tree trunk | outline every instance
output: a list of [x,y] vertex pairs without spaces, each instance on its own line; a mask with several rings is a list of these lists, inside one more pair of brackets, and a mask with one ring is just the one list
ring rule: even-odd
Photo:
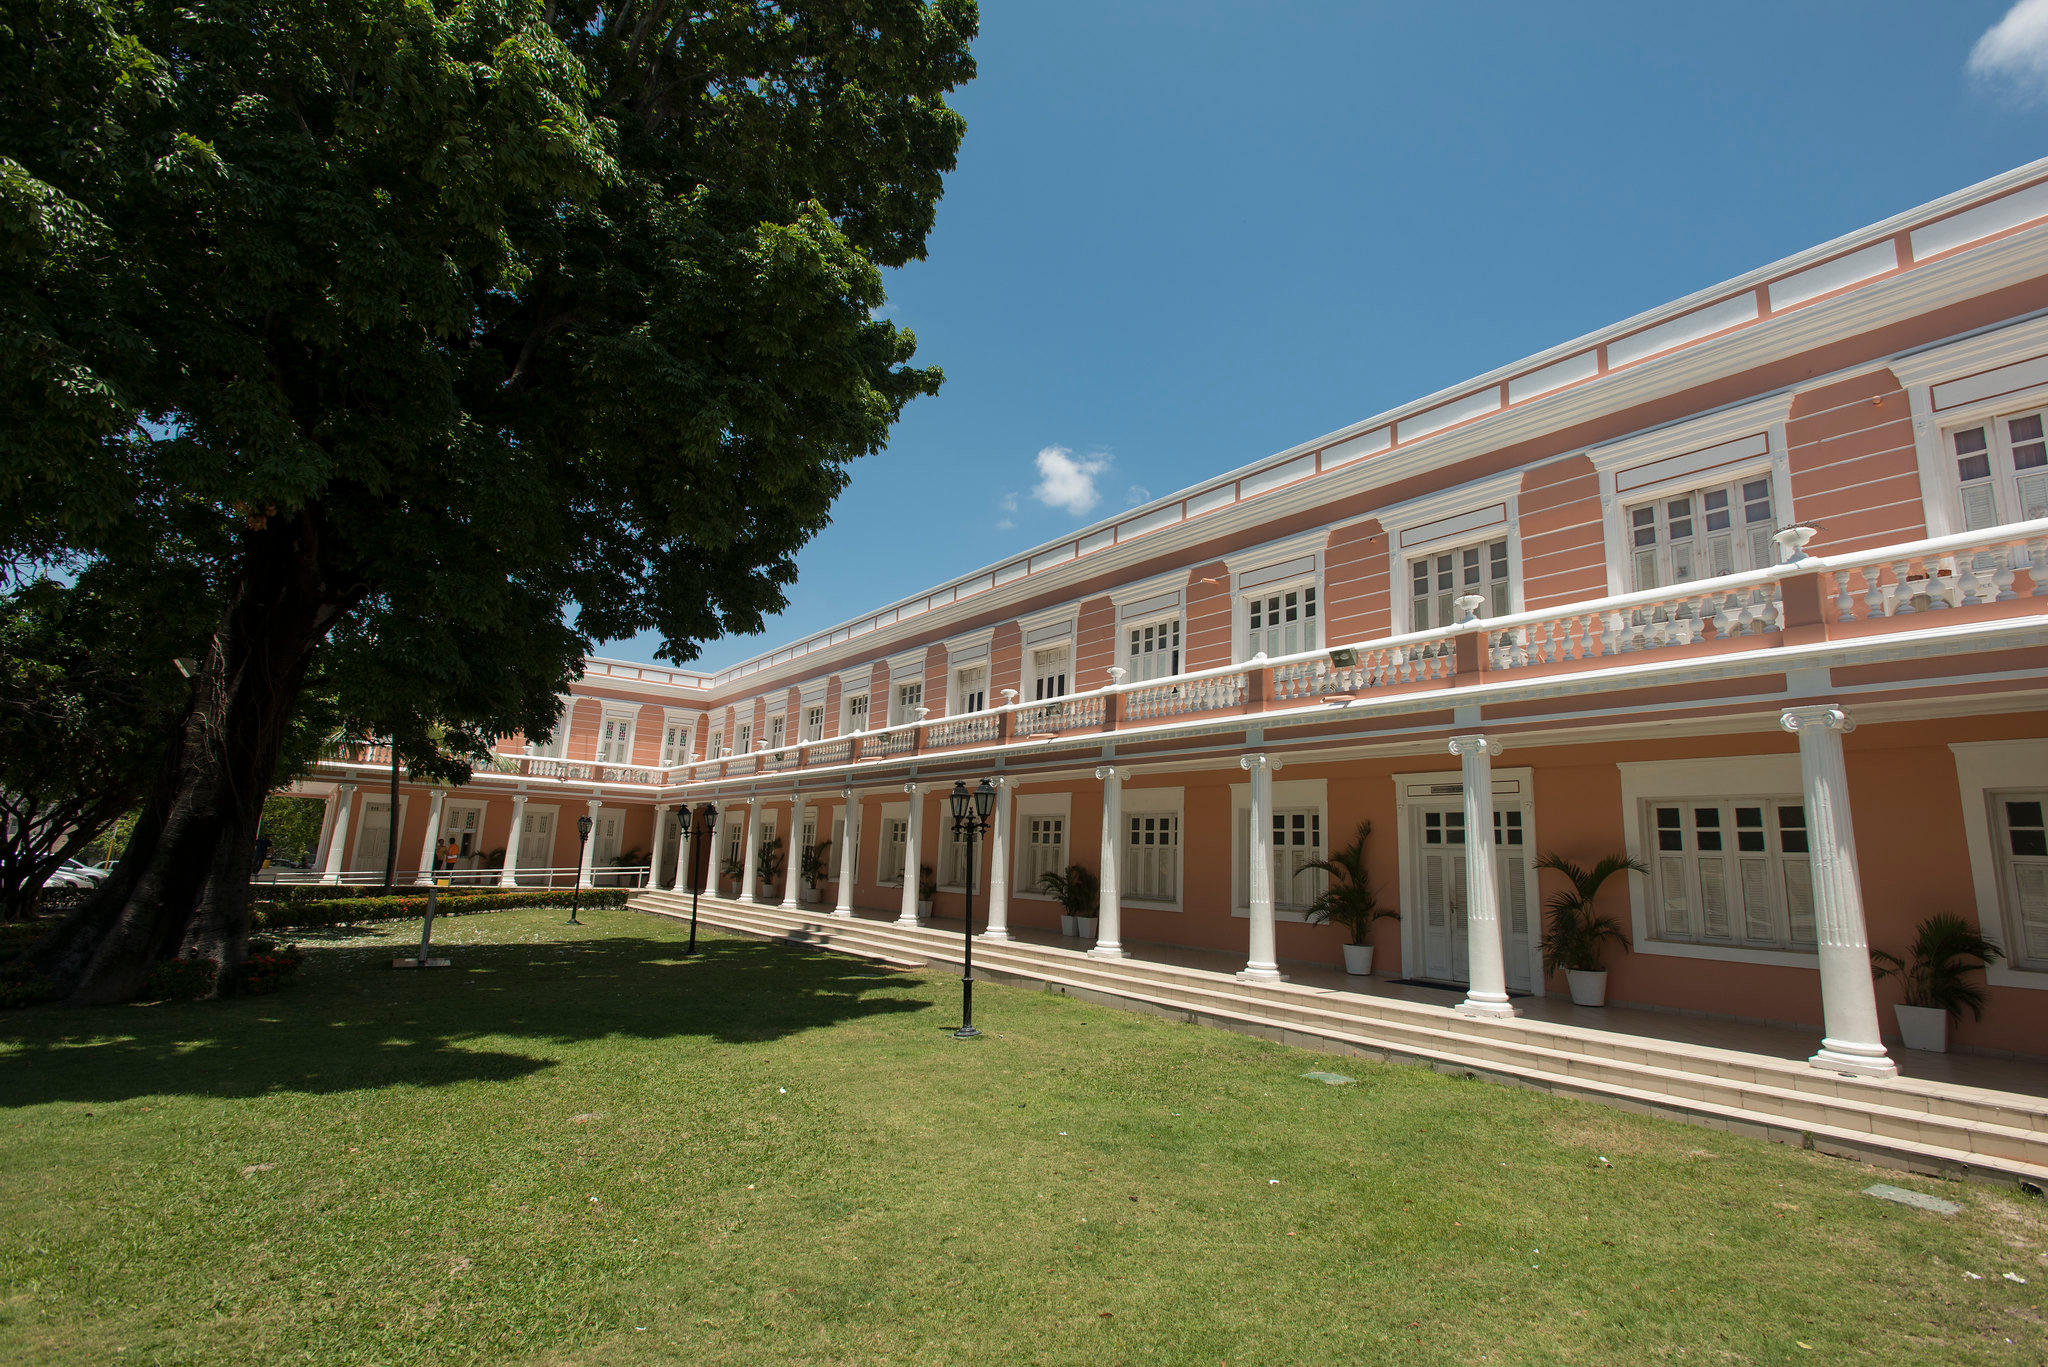
[[223,614],[147,802],[117,866],[95,895],[29,954],[71,1005],[125,1001],[139,992],[153,963],[176,954],[216,959],[229,989],[247,949],[249,878],[254,839],[292,713],[316,647],[360,596],[359,586],[333,586],[326,530],[315,507],[246,532]]

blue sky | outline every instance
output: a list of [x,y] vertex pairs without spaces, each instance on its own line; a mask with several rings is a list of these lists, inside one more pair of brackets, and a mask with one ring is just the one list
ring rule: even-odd
[[[941,394],[912,403],[885,453],[857,461],[831,527],[802,552],[790,607],[761,635],[706,642],[696,668],[717,669],[1100,518],[1703,287],[2048,153],[2048,0],[1642,4],[1350,4],[984,0],[977,80],[955,98],[969,129],[924,261],[892,274],[888,315],[917,333],[920,361],[945,368]],[[599,647],[608,656],[652,661],[652,635]]]

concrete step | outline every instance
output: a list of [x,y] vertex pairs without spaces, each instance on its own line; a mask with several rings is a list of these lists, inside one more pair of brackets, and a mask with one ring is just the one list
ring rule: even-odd
[[[1098,960],[1074,950],[1017,942],[976,942],[976,973],[1316,1047],[1426,1063],[1797,1142],[1920,1171],[1971,1171],[2008,1180],[2048,1184],[2048,1100],[1914,1080],[1847,1080],[1796,1062],[1543,1022],[1475,1020],[1446,1007],[1289,984],[1247,984],[1223,974],[1132,959]],[[704,899],[700,916],[720,928],[827,948],[905,967],[959,970],[960,938],[936,929]],[[688,916],[688,897],[653,892],[633,900],[637,909]]]

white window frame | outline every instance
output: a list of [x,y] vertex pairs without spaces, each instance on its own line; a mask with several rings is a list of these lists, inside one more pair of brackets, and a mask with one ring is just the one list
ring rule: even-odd
[[1031,702],[1048,700],[1040,695],[1038,653],[1054,649],[1064,649],[1066,654],[1065,687],[1063,692],[1052,696],[1068,696],[1081,691],[1074,670],[1077,654],[1077,605],[1070,603],[1017,620],[1021,635],[1020,672],[1020,701]]
[[[1248,847],[1250,803],[1249,784],[1231,784],[1231,879],[1229,900],[1233,917],[1249,917]],[[1277,814],[1281,812],[1312,811],[1318,814],[1325,858],[1331,847],[1331,824],[1326,779],[1292,780],[1274,779],[1272,783],[1272,812]],[[1307,919],[1303,910],[1282,908],[1275,904],[1275,920],[1302,923]]]
[[[986,709],[992,692],[993,674],[992,644],[994,628],[988,627],[941,642],[946,658],[944,715],[953,716]],[[969,690],[963,686],[963,674],[981,670],[980,701],[970,707]]]
[[559,700],[561,704],[560,714],[553,731],[545,740],[537,741],[527,737],[525,747],[527,755],[531,757],[559,760],[565,759],[575,700],[572,696],[562,695]]
[[[1643,825],[1642,840],[1651,872],[1645,876],[1652,929],[1661,941],[1817,954],[1817,916],[1812,913],[1812,842],[1816,835],[1806,814],[1803,794],[1779,792],[1715,797],[1653,795],[1642,800],[1636,819]],[[1732,868],[1724,869],[1729,934],[1714,938],[1706,924],[1705,882],[1700,872],[1704,855],[1696,843],[1711,836],[1719,839],[1721,862],[1732,866],[1745,856],[1761,856],[1766,870],[1766,895],[1777,943],[1763,943],[1749,933],[1747,896]],[[1666,863],[1673,854],[1681,866],[1687,930],[1674,934],[1657,910],[1671,895],[1666,879]],[[1811,940],[1801,941],[1793,926],[1789,891],[1794,867],[1805,870]],[[1787,850],[1783,844],[1795,830],[1806,850]],[[1758,824],[1746,827],[1740,821],[1745,808],[1756,813]],[[1756,846],[1744,851],[1740,843],[1745,836],[1755,836]],[[1699,818],[1709,811],[1717,814],[1714,823],[1702,823]],[[1801,814],[1796,822],[1786,822],[1785,813],[1795,810]],[[1676,839],[1676,849],[1665,849],[1665,840]],[[1668,813],[1676,825],[1663,824]]]
[[949,669],[952,685],[946,715],[963,715],[987,710],[989,660],[982,658],[954,666]]
[[[1473,591],[1487,600],[1477,615],[1482,620],[1517,610],[1514,540],[1503,528],[1470,543],[1451,539],[1411,553],[1402,564],[1401,597],[1408,617],[1408,630],[1440,630],[1456,624],[1455,599]],[[1437,562],[1447,556],[1453,558],[1453,572],[1461,581],[1452,586],[1450,620],[1418,623],[1415,607],[1414,571],[1420,563],[1433,581],[1442,571]],[[1494,602],[1492,570],[1497,559],[1505,568],[1504,593],[1506,605]],[[1474,557],[1481,576],[1477,586],[1462,583],[1466,557]],[[1432,581],[1428,597],[1438,599],[1444,591]],[[1502,556],[1495,557],[1493,548],[1502,547]]]
[[1031,818],[1056,818],[1061,821],[1062,855],[1058,863],[1061,870],[1075,863],[1072,812],[1072,795],[1068,793],[1019,793],[1013,801],[1012,864],[1009,894],[1011,898],[1047,902],[1055,900],[1038,889],[1036,878],[1027,880],[1026,872],[1031,862],[1029,835]]
[[753,739],[753,724],[749,721],[738,725],[735,735],[734,749],[736,754],[743,755],[752,753]]
[[857,731],[865,732],[871,719],[871,695],[866,689],[846,695],[842,702],[842,721],[840,731],[840,736],[850,736]]
[[435,834],[435,858],[439,857],[450,835],[454,834],[458,840],[465,828],[457,818],[467,815],[474,818],[474,823],[466,828],[473,835],[472,846],[467,856],[460,854],[456,857],[481,857],[485,852],[482,846],[482,837],[488,813],[488,804],[483,801],[451,801],[444,802],[440,828]]
[[[2035,791],[2048,786],[2048,739],[2027,739],[1950,743],[1959,782],[1962,821],[1969,858],[1978,932],[2004,949],[2012,948],[2003,880],[2004,867],[1996,846],[1998,828],[1990,806],[2000,792]],[[1986,981],[1993,986],[2048,990],[2048,971],[2016,966],[2007,957],[1986,969]]]
[[[1231,579],[1232,607],[1231,647],[1233,663],[1247,663],[1257,653],[1272,653],[1249,648],[1251,601],[1312,589],[1314,596],[1315,643],[1299,645],[1300,652],[1326,648],[1330,643],[1324,625],[1328,616],[1328,596],[1324,585],[1325,553],[1331,530],[1326,527],[1273,542],[1224,558]],[[1117,650],[1121,654],[1126,642],[1120,637]]]
[[[1633,493],[1622,497],[1620,511],[1624,544],[1623,582],[1629,592],[1673,588],[1702,579],[1770,567],[1782,558],[1771,538],[1783,524],[1776,516],[1776,489],[1767,464],[1724,476],[1718,472],[1707,482],[1683,481],[1643,497]],[[1706,544],[1714,532],[1706,525],[1717,511],[1728,514],[1729,567],[1718,569],[1706,559]],[[1678,574],[1670,527],[1675,516],[1684,516],[1688,529],[1685,543],[1695,558],[1690,574]],[[1761,483],[1771,512],[1761,526],[1749,516],[1755,504],[1750,492]],[[1645,551],[1657,557],[1655,583],[1645,583],[1638,570]],[[1653,529],[1654,539],[1648,548],[1639,544],[1639,532],[1645,524]],[[1712,510],[1708,502],[1715,494],[1725,495],[1726,507]],[[1674,512],[1674,506],[1683,503],[1683,513]],[[1645,512],[1649,515],[1646,523],[1638,521]]]
[[768,748],[772,750],[782,748],[785,743],[787,730],[786,717],[779,712],[768,717]]
[[[964,891],[966,885],[963,876],[948,878],[948,874],[965,875],[964,856],[968,844],[963,835],[955,835],[949,806],[942,800],[938,809],[939,838],[935,874],[937,886],[948,891]],[[974,847],[977,865],[985,851],[986,840],[978,835]],[[956,863],[964,865],[959,870],[950,867]]]
[[[1152,910],[1179,912],[1185,909],[1185,843],[1186,839],[1185,789],[1181,787],[1137,788],[1126,786],[1123,792],[1122,812],[1123,828],[1119,836],[1121,901],[1125,904]],[[1170,899],[1149,898],[1136,895],[1131,890],[1134,884],[1131,874],[1134,846],[1130,837],[1133,819],[1170,818],[1174,821],[1176,837],[1173,848],[1173,884],[1175,896]]]
[[631,765],[637,718],[637,708],[629,710],[612,706],[604,706],[600,713],[598,741],[594,762],[603,765],[623,766]]
[[923,701],[924,682],[922,677],[905,681],[897,681],[892,675],[891,690],[892,707],[891,726],[907,725],[918,721],[916,709],[925,705]]
[[[2048,436],[2048,388],[2043,388],[2029,401],[2014,405],[2008,395],[2004,401],[1975,405],[1973,416],[1955,417],[1944,413],[1939,436],[1946,454],[1945,491],[1957,531],[1969,530],[1968,505],[1959,468],[1962,455],[1956,444],[1961,433],[1981,428],[1988,436],[1983,453],[1990,471],[1982,484],[1992,501],[1991,521],[1976,530],[1986,531],[2030,519],[2020,489],[2022,478],[2030,485],[2048,485],[2048,466],[2030,466],[2024,476],[2014,463],[2015,444],[2010,435],[2010,424],[2030,416],[2041,421]],[[2036,497],[2042,496],[2037,486]]]
[[[365,787],[361,790],[356,802],[349,859],[345,868],[352,872],[381,872],[383,865],[382,861],[367,869],[362,866],[362,843],[371,827],[368,819],[370,806],[380,804],[389,807],[390,799],[388,788]],[[410,801],[410,793],[401,791],[396,825],[391,829],[389,839],[393,843],[403,838],[406,815]],[[399,867],[394,860],[394,871]]]
[[[1026,664],[1028,670],[1024,700],[1032,702],[1049,701],[1073,694],[1073,642],[1069,639],[1049,642],[1027,648]],[[1060,658],[1059,668],[1055,668],[1048,658],[1057,653]]]
[[[1647,801],[1751,801],[1768,798],[1798,799],[1804,790],[1797,753],[1686,760],[1668,760],[1618,763],[1626,854],[1650,868],[1657,853],[1642,815]],[[1741,963],[1764,964],[1818,971],[1817,954],[1811,950],[1764,949],[1735,944],[1660,939],[1650,902],[1653,893],[1650,875],[1626,875],[1631,909],[1631,937],[1636,953]],[[1815,829],[1809,812],[1808,830]]]
[[715,761],[723,758],[725,731],[721,728],[714,728],[710,733],[707,753],[705,758],[709,761]]
[[825,710],[822,702],[804,704],[804,717],[801,738],[806,745],[823,741]]
[[1950,433],[2005,414],[2015,415],[2048,406],[2048,319],[2033,319],[1891,361],[1888,368],[1907,392],[1928,537],[1939,537],[1965,530]]
[[670,710],[664,713],[664,731],[661,764],[665,768],[687,763],[691,757],[695,717]]
[[[876,886],[902,888],[906,873],[912,863],[907,842],[909,811],[909,801],[885,803],[881,805],[876,826],[878,844]],[[892,852],[898,848],[897,839],[899,832],[904,836],[902,862],[891,874]]]
[[[1400,635],[1422,629],[1413,624],[1412,562],[1425,556],[1457,551],[1476,545],[1482,548],[1504,538],[1507,543],[1509,613],[1524,611],[1524,580],[1519,524],[1519,495],[1524,471],[1517,469],[1501,475],[1475,481],[1409,501],[1384,511],[1380,518],[1387,544],[1391,634]],[[1490,602],[1485,615],[1493,615]]]

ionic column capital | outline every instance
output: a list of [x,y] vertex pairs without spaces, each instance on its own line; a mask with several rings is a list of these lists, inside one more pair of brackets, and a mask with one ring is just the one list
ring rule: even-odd
[[1248,772],[1263,768],[1270,772],[1278,772],[1282,767],[1282,761],[1265,754],[1254,754],[1239,756],[1240,767]]
[[334,792],[338,795],[345,797],[352,795],[356,790],[357,785],[350,783],[339,783],[335,785]]
[[917,783],[905,783],[902,790],[907,794],[916,795],[932,785]]
[[1795,734],[1810,730],[1834,731],[1845,734],[1855,729],[1855,719],[1839,706],[1830,704],[1786,709],[1781,715],[1780,723],[1783,730]]
[[1113,778],[1119,781],[1129,780],[1132,772],[1130,768],[1111,765],[1097,766],[1094,770],[1094,777],[1098,780],[1107,781]]
[[603,804],[602,799],[594,798],[587,801],[587,807],[593,813],[599,810]]
[[1474,733],[1449,737],[1448,752],[1462,759],[1468,755],[1479,755],[1491,759],[1505,752],[1507,747],[1499,737],[1483,734]]

